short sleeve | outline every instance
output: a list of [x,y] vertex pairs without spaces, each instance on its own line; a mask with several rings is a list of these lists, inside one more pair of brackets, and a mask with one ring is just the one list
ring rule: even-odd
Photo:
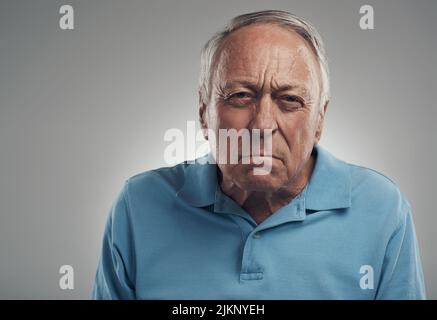
[[131,224],[129,218],[129,209],[126,197],[128,182],[126,182],[122,190],[114,202],[109,212],[104,231],[102,246],[101,252],[96,272],[94,285],[92,291],[92,298],[105,300],[120,299],[126,300],[129,299],[135,299],[134,276],[134,259]]
[[377,292],[376,299],[399,300],[426,299],[424,279],[418,243],[416,236],[414,224],[410,206],[408,204],[404,206],[405,212],[401,217],[401,221],[392,236],[387,246],[381,275],[380,284]]

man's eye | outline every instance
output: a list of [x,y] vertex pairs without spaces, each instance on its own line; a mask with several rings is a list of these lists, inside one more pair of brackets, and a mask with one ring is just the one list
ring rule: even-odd
[[251,95],[249,93],[245,92],[238,92],[233,94],[232,93],[231,97],[236,98],[242,98],[251,97]]
[[301,104],[301,99],[300,101],[299,97],[291,95],[286,95],[282,97],[282,99],[288,102],[300,102]]
[[237,92],[228,96],[227,101],[229,103],[232,105],[237,106],[243,106],[248,104],[252,102],[253,98],[253,96],[251,93],[247,92]]
[[228,99],[251,99],[252,97],[252,95],[250,93],[246,92],[236,92],[238,93],[234,93],[230,95]]
[[285,95],[281,97],[280,98],[280,99],[283,103],[285,105],[288,107],[295,108],[299,108],[303,106],[303,101],[299,97],[291,95]]

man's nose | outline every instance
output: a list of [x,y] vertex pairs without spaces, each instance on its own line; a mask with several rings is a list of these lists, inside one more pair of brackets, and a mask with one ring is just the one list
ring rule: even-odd
[[263,135],[263,130],[268,130],[268,129],[272,130],[272,135],[276,131],[278,127],[276,119],[275,105],[270,96],[266,94],[262,96],[258,101],[255,109],[251,124],[250,129],[258,129],[261,131],[261,135]]

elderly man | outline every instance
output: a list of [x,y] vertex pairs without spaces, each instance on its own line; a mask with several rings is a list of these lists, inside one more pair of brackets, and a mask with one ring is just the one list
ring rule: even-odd
[[[322,41],[316,30],[303,19],[282,11],[263,11],[238,16],[221,32],[208,41],[202,52],[199,103],[200,122],[206,137],[223,129],[269,130],[272,146],[271,154],[249,154],[250,161],[243,163],[241,152],[236,163],[222,162],[204,164],[199,161],[145,172],[129,178],[112,208],[105,229],[102,251],[92,295],[98,299],[425,299],[424,284],[419,252],[409,203],[392,181],[376,171],[343,162],[318,145],[329,100],[328,68]],[[254,174],[255,158],[270,162],[269,171],[264,174]],[[216,158],[219,153],[219,143],[211,143],[211,157]]]

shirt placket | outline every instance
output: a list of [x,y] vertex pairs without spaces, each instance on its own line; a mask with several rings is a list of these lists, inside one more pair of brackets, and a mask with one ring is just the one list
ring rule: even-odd
[[225,195],[219,190],[217,190],[214,211],[219,213],[228,214],[231,219],[239,226],[242,234],[242,240],[241,265],[239,278],[240,284],[249,281],[263,280],[265,270],[263,267],[260,247],[261,247],[263,239],[263,234],[270,232],[274,232],[275,227],[289,222],[302,221],[305,219],[305,189],[301,194],[294,199],[287,205],[281,208],[268,218],[258,225],[246,211]]

